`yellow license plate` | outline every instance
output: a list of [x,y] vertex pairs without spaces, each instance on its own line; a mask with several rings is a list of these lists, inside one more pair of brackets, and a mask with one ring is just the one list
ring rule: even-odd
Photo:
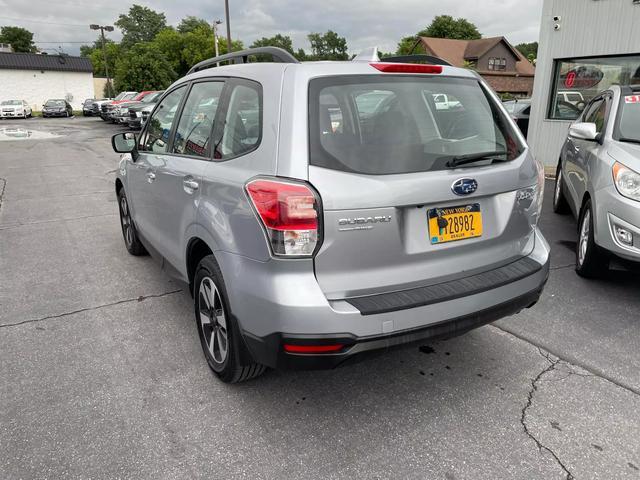
[[469,205],[431,209],[428,211],[429,233],[432,244],[436,244],[467,239],[481,236],[483,231],[482,224],[482,216],[479,203]]

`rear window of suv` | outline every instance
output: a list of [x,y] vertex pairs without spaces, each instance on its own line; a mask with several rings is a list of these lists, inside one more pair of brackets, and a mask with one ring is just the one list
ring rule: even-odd
[[521,154],[524,148],[502,111],[477,80],[460,78],[378,75],[326,77],[310,80],[309,92],[310,164],[332,169],[365,174],[397,174],[448,169],[447,164],[452,158],[486,152],[505,152],[501,159],[512,160]]

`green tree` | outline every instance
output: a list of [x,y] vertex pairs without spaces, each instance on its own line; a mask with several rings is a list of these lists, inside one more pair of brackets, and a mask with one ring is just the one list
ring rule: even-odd
[[121,14],[115,24],[123,32],[123,37],[121,43],[124,48],[128,48],[137,43],[152,41],[158,33],[166,27],[166,18],[164,13],[160,13],[144,6],[133,4],[129,10],[128,14]]
[[188,16],[183,18],[180,23],[177,27],[177,31],[181,33],[188,33],[193,31],[199,28],[204,28],[212,31],[212,27],[206,20],[193,16]]
[[169,61],[163,57],[162,52],[156,44],[147,42],[136,44],[119,57],[116,63],[114,79],[114,86],[116,91],[133,90],[139,91],[150,90],[163,89],[169,86],[177,77]]
[[453,39],[470,40],[480,39],[481,35],[477,28],[474,24],[463,18],[454,19],[451,15],[441,15],[435,17],[429,26],[418,33],[418,36],[422,36]]
[[425,53],[424,47],[418,41],[418,36],[408,36],[402,38],[398,44],[396,54],[398,55],[421,54]]
[[[100,77],[105,77],[106,75],[104,57],[101,40],[97,39],[93,45],[82,45],[80,48],[80,56],[87,57],[91,60],[93,67],[93,75]],[[109,39],[105,39],[105,48],[107,52],[108,66],[110,75],[113,75],[115,68],[115,62],[121,52],[120,45]]]
[[312,54],[311,57],[314,60],[349,60],[348,51],[346,38],[340,36],[331,30],[329,30],[325,34],[315,33],[308,34],[308,39],[311,45]]
[[537,57],[538,46],[538,42],[531,42],[529,43],[524,43],[518,44],[515,48],[521,52],[525,57],[531,61],[535,60]]
[[292,39],[288,36],[284,36],[281,34],[277,34],[272,37],[264,37],[253,42],[250,46],[250,48],[254,48],[261,47],[270,46],[282,48],[292,54],[294,54]]
[[[196,27],[191,31],[183,33],[173,29],[167,28],[158,33],[153,42],[162,53],[164,58],[169,62],[178,76],[183,76],[195,64],[201,61],[215,56],[213,29],[207,26],[201,25]],[[227,53],[227,46],[225,38],[219,38],[219,54]],[[234,51],[244,49],[242,41],[233,41],[233,47]]]
[[14,52],[21,53],[34,53],[38,51],[33,41],[33,33],[23,28],[15,26],[4,26],[0,28],[0,43],[7,43],[11,45]]

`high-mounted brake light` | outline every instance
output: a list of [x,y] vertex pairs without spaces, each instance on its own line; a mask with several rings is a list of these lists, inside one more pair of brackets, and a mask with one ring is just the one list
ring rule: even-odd
[[276,180],[258,179],[248,183],[245,188],[266,231],[274,254],[281,256],[310,256],[314,253],[319,237],[319,203],[313,191],[307,185]]
[[413,64],[393,63],[370,63],[371,66],[384,73],[418,73],[437,74],[441,74],[444,68],[440,65]]

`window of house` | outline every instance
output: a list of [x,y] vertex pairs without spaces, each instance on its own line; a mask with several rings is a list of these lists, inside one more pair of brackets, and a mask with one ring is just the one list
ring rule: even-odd
[[502,71],[506,70],[506,59],[504,58],[491,57],[490,59],[489,57],[488,70]]
[[614,84],[625,85],[631,85],[640,83],[640,55],[615,56],[556,60],[552,81],[550,100],[547,116],[548,119],[570,120],[576,120],[591,99]]

